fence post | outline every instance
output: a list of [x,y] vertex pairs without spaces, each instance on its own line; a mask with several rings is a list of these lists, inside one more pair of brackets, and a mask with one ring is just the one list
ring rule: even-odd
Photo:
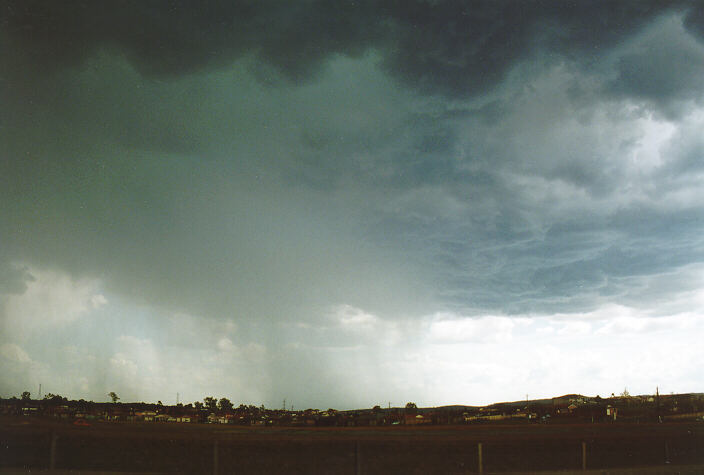
[[582,470],[586,470],[587,461],[586,442],[584,441],[582,441]]
[[361,475],[362,471],[361,470],[361,468],[360,445],[358,440],[355,443],[355,474],[357,475]]
[[670,459],[669,448],[667,440],[665,440],[664,445],[665,464],[670,464]]
[[218,441],[217,437],[214,441],[213,454],[213,475],[218,475]]
[[55,431],[53,429],[51,433],[50,448],[50,460],[49,467],[51,471],[55,470],[56,462],[56,442],[58,437]]
[[482,444],[480,441],[478,444],[478,472],[479,474],[483,474],[483,463],[482,448]]

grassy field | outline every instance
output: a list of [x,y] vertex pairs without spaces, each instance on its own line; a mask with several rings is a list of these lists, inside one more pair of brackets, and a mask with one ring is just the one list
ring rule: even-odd
[[338,428],[243,427],[219,425],[152,423],[94,423],[89,427],[79,427],[57,421],[16,417],[0,418],[0,468],[47,469],[51,463],[52,437],[54,446],[54,465],[56,469],[176,473],[213,473],[216,465],[219,473],[269,474],[284,473],[376,474],[397,473],[477,473],[479,462],[479,442],[482,447],[482,465],[485,472],[572,470],[581,468],[584,448],[588,469],[611,469],[625,467],[704,464],[704,423],[625,424],[485,424],[462,426]]

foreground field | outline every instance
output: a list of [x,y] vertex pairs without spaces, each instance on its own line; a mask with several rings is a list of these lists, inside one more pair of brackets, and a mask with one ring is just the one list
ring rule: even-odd
[[481,443],[481,465],[485,472],[497,472],[581,469],[583,462],[590,469],[704,464],[704,423],[630,424],[522,424],[518,425],[496,424],[461,426],[354,428],[266,428],[217,425],[150,423],[96,423],[86,428],[48,420],[10,417],[0,419],[0,468],[46,469],[52,465],[58,469],[176,473],[235,473],[258,474],[292,473],[369,474],[402,473],[470,473],[478,471]]

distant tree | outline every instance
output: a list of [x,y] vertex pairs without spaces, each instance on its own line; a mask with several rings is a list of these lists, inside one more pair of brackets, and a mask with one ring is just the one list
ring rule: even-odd
[[416,414],[417,412],[417,406],[416,404],[412,402],[408,402],[405,407],[405,412],[408,414]]
[[21,395],[21,400],[24,401],[28,401],[31,399],[31,395],[29,391],[23,391]]
[[233,404],[229,399],[222,397],[219,401],[217,405],[218,410],[222,412],[228,412],[232,410],[233,408]]
[[381,412],[381,407],[378,405],[377,405],[372,408],[372,413],[376,414],[380,412]]
[[49,393],[44,396],[43,401],[47,401],[49,404],[54,405],[60,404],[63,402],[67,402],[67,398],[57,395],[50,393]]
[[203,408],[203,403],[199,402],[201,401],[197,401],[193,403],[193,407],[194,406],[196,410],[201,411]]
[[120,398],[115,392],[112,392],[108,393],[108,395],[111,399],[113,403],[116,403]]
[[630,393],[628,392],[627,388],[624,388],[624,390],[621,394],[621,397],[625,397],[626,398],[630,397]]
[[217,410],[217,400],[215,397],[209,396],[210,397],[205,397],[203,401],[204,401],[205,408],[209,411],[214,412]]

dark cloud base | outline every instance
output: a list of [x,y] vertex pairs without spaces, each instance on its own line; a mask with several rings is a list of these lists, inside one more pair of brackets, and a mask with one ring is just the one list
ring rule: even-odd
[[594,2],[526,1],[347,1],[330,3],[326,1],[289,2],[273,1],[131,1],[83,2],[21,1],[5,0],[0,5],[2,24],[10,49],[5,49],[3,61],[8,71],[27,74],[43,74],[78,63],[100,48],[116,48],[125,53],[143,74],[167,77],[224,65],[251,51],[291,82],[304,81],[317,71],[331,55],[358,56],[371,48],[381,52],[387,70],[404,83],[425,92],[466,95],[484,92],[500,82],[515,62],[540,52],[583,61],[610,48],[641,26],[667,11],[684,11],[686,28],[702,37],[701,5],[696,2],[668,1],[626,1],[606,0]]
[[[336,267],[322,261],[363,263],[345,281],[351,283],[398,260],[409,262],[389,273],[429,273],[439,299],[469,311],[554,309],[556,299],[564,309],[584,297],[621,295],[612,280],[665,271],[701,260],[700,246],[685,223],[697,231],[701,220],[697,211],[670,219],[654,212],[649,220],[634,218],[635,210],[583,218],[583,230],[560,231],[562,217],[544,219],[541,208],[525,205],[508,173],[568,184],[591,196],[616,194],[625,178],[607,149],[587,150],[600,136],[589,137],[584,148],[548,143],[567,114],[594,114],[589,100],[650,102],[656,110],[672,110],[672,103],[701,99],[699,56],[702,37],[702,8],[698,2],[661,1],[409,2],[375,1],[345,2],[198,2],[194,1],[96,2],[2,1],[0,7],[3,114],[0,135],[7,144],[0,169],[5,211],[0,238],[15,255],[4,255],[4,288],[21,289],[23,276],[13,269],[14,261],[48,263],[77,272],[106,266],[123,277],[124,291],[148,299],[150,286],[166,301],[188,301],[214,313],[241,299],[244,315],[259,308],[251,296],[267,288],[270,269],[258,274],[257,263],[275,255],[286,268],[276,285],[286,286],[286,301],[306,302],[297,292],[303,286],[321,305],[346,293],[308,275],[329,273]],[[223,115],[201,126],[191,115],[215,107],[207,79],[242,60],[269,96],[293,94],[322,80],[331,64],[340,57],[365,60],[373,54],[379,70],[393,78],[393,88],[432,104],[425,110],[404,109],[376,135],[369,128],[310,121],[286,137],[284,159],[267,152],[228,149],[228,145],[248,143],[249,124],[228,126],[229,113],[242,103],[225,104]],[[534,93],[538,73],[563,66],[592,89],[576,80],[552,113],[546,100],[533,107],[530,121],[510,115]],[[200,283],[225,274],[232,281],[190,289],[181,269],[190,269]],[[375,252],[335,258],[352,242],[367,239]],[[642,39],[643,31],[673,16],[677,21]],[[292,234],[290,253],[276,252],[287,240],[260,236]],[[247,95],[243,78],[234,77],[232,95]],[[695,145],[681,165],[695,164],[700,149]],[[274,176],[266,187],[258,185],[262,170]],[[307,116],[323,115],[324,105],[314,104]],[[117,68],[118,58],[125,58],[135,72]],[[463,211],[437,213],[448,202]],[[250,141],[258,147],[268,139],[262,132]],[[353,188],[355,199],[334,197]],[[289,133],[279,123],[270,135]],[[281,114],[273,105],[265,120]],[[258,275],[245,279],[231,269]],[[315,260],[312,242],[323,249]],[[292,206],[279,214],[277,202]],[[328,244],[347,234],[339,246]],[[113,76],[128,82],[113,85]],[[383,301],[380,291],[370,301]]]

